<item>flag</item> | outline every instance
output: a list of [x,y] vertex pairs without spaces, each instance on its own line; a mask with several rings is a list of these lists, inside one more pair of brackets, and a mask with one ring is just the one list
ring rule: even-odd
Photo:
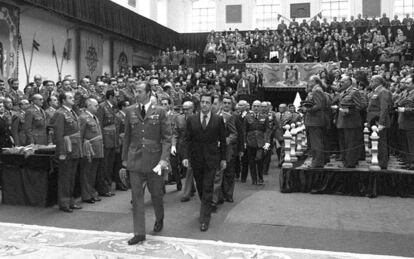
[[282,16],[279,14],[278,13],[277,17],[278,22],[280,20]]
[[56,56],[56,52],[54,44],[53,43],[52,52],[52,56],[55,57]]
[[39,51],[39,47],[40,45],[34,38],[33,41],[32,46],[35,50]]
[[296,94],[296,96],[294,100],[293,104],[296,108],[297,109],[299,108],[302,100],[298,91]]
[[322,12],[319,12],[317,15],[319,18],[320,19],[322,19]]
[[63,57],[64,59],[69,60],[68,53],[66,45],[65,46],[63,50]]

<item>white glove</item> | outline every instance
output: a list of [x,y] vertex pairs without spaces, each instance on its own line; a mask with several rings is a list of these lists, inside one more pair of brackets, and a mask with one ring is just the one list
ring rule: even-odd
[[380,131],[384,129],[386,127],[382,125],[378,125],[378,131]]
[[405,112],[405,108],[403,107],[398,107],[398,112],[402,112],[401,113]]
[[268,150],[270,146],[270,144],[269,143],[265,143],[264,147],[263,145],[264,150]]
[[174,157],[176,154],[176,148],[177,147],[173,146],[171,148],[171,153]]

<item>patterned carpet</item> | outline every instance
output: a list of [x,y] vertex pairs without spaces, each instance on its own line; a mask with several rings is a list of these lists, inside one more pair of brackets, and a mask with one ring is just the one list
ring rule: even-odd
[[51,258],[80,259],[87,259],[91,258],[98,259],[149,258],[168,258],[193,259],[222,258],[234,259],[239,258],[270,259],[345,259],[362,258],[383,259],[404,258],[398,257],[346,253],[288,248],[273,247],[228,243],[217,241],[208,241],[156,236],[147,236],[147,241],[139,245],[129,247],[126,242],[131,236],[130,234],[122,233],[57,228],[6,223],[0,223],[0,258],[38,258],[47,259]]

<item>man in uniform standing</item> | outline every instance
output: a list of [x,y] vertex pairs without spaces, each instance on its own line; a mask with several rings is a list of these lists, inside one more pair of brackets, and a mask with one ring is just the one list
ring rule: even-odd
[[264,185],[263,176],[263,152],[269,151],[270,145],[270,137],[271,129],[268,118],[269,117],[260,112],[261,106],[261,101],[255,100],[252,106],[252,111],[246,114],[246,117],[244,125],[245,129],[244,131],[246,135],[245,139],[246,141],[245,145],[247,149],[247,154],[249,163],[249,167],[251,175],[253,185]]
[[94,203],[101,200],[98,196],[98,194],[95,188],[95,184],[97,176],[97,172],[102,159],[104,157],[102,133],[98,118],[95,115],[98,108],[98,103],[96,99],[90,98],[85,101],[86,108],[79,117],[80,125],[80,134],[83,147],[83,156],[81,160],[80,173],[81,196],[83,202]]
[[338,115],[336,125],[339,132],[339,144],[342,155],[344,168],[355,168],[361,155],[360,148],[364,144],[360,137],[359,137],[362,131],[362,125],[361,110],[366,109],[366,103],[360,92],[352,83],[352,79],[348,76],[343,76],[340,81],[340,87],[339,91],[341,92],[339,99]]
[[405,156],[407,167],[410,170],[414,170],[414,76],[410,75],[406,81],[407,87],[406,89],[408,94],[404,97],[397,103],[399,115],[398,120],[399,127],[404,133],[405,138],[402,140],[406,148],[407,153]]
[[104,160],[98,178],[97,188],[100,195],[106,197],[110,197],[115,195],[112,191],[112,186],[114,171],[115,155],[115,151],[117,144],[118,139],[116,131],[115,120],[115,112],[114,105],[115,95],[114,90],[108,90],[105,95],[106,100],[99,105],[97,112],[97,116],[100,122],[100,125],[102,129],[104,150]]
[[324,146],[326,139],[326,132],[327,122],[325,113],[327,108],[327,100],[322,87],[322,83],[318,77],[312,76],[308,84],[308,95],[306,100],[310,103],[304,107],[303,110],[306,114],[304,123],[308,131],[308,137],[310,144],[310,148],[312,156],[312,162],[311,167],[316,168],[322,168],[325,164],[325,154]]
[[60,209],[65,212],[73,212],[73,209],[80,209],[82,208],[74,203],[73,195],[75,184],[75,180],[80,158],[82,156],[80,132],[78,117],[72,108],[74,105],[74,95],[70,92],[69,92],[59,94],[59,101],[62,105],[60,109],[57,110],[52,120],[53,121],[56,143],[56,154],[59,160],[58,165],[59,170],[58,179],[58,202]]
[[[164,110],[151,104],[150,100],[151,94],[151,86],[145,82],[139,82],[134,89],[138,102],[136,105],[131,106],[126,109],[125,132],[122,156],[123,164],[129,172],[130,178],[133,208],[134,236],[128,243],[130,246],[136,244],[146,239],[145,224],[145,213],[143,185],[146,181],[150,193],[155,213],[156,221],[154,225],[154,232],[160,232],[163,227],[164,214],[163,197],[164,180],[161,171],[162,169],[166,169],[168,165],[168,160],[171,148],[171,129]],[[122,169],[121,179],[126,179],[126,172]]]
[[134,93],[134,89],[136,82],[135,83],[135,78],[131,77],[129,77],[128,79],[127,77],[126,87],[120,90],[119,97],[119,101],[127,101],[131,104],[135,104],[136,102],[136,98]]
[[370,126],[378,125],[379,144],[378,145],[378,154],[379,166],[383,169],[387,169],[388,161],[388,132],[391,125],[390,114],[390,109],[392,106],[392,95],[390,91],[386,88],[386,82],[383,77],[378,75],[374,75],[371,80],[370,88],[373,90],[368,97],[367,117],[367,121]]
[[117,135],[119,139],[116,149],[115,154],[115,174],[116,190],[126,191],[128,188],[119,178],[119,173],[117,177],[117,173],[122,167],[122,146],[125,133],[125,121],[126,117],[125,110],[130,105],[128,101],[120,101],[122,102],[118,102],[118,111],[115,116],[115,122]]
[[47,131],[46,114],[42,107],[43,103],[43,99],[42,95],[38,94],[34,94],[32,97],[33,106],[26,111],[24,128],[25,128],[27,143],[31,144],[48,145]]

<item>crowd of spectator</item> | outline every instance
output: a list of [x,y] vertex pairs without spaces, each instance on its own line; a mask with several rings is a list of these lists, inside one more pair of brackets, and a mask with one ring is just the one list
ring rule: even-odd
[[356,20],[352,15],[350,20],[343,19],[339,22],[336,17],[329,23],[325,17],[321,23],[316,16],[310,23],[304,19],[300,24],[293,18],[288,26],[282,19],[277,28],[269,28],[263,31],[257,29],[253,31],[241,32],[238,29],[220,32],[211,31],[207,38],[207,42],[203,54],[205,63],[231,63],[261,62],[284,63],[315,62],[342,61],[369,62],[373,61],[388,62],[411,61],[413,57],[413,48],[414,36],[413,19],[407,15],[401,22],[396,15],[392,21],[384,13],[382,18],[378,21],[375,17],[371,19],[363,18],[359,14]]

